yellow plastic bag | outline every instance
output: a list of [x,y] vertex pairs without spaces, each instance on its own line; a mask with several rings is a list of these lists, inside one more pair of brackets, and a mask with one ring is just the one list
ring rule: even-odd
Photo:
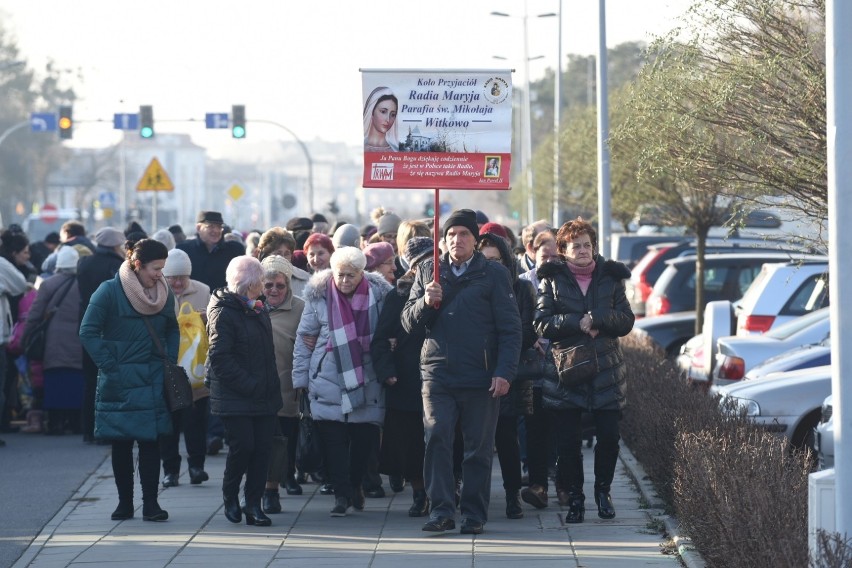
[[188,373],[193,390],[204,386],[205,366],[209,343],[206,328],[199,312],[195,311],[190,302],[183,302],[177,317],[180,333],[180,341],[178,362]]

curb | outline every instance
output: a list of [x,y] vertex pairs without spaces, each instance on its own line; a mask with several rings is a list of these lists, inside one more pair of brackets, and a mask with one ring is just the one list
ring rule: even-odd
[[[665,506],[650,481],[642,466],[628,448],[623,443],[619,453],[620,459],[627,469],[629,474],[636,484],[648,508],[664,510]],[[650,514],[663,522],[667,533],[672,539],[680,559],[687,568],[706,568],[706,564],[700,553],[693,547],[691,539],[687,536],[679,533],[680,524],[673,516],[664,514],[656,515]]]

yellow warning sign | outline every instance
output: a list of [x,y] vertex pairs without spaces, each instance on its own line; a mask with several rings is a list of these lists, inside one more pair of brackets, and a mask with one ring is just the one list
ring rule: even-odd
[[173,191],[174,187],[168,175],[156,157],[151,160],[137,185],[137,191]]
[[239,200],[244,194],[244,190],[238,185],[234,184],[227,190],[227,194],[235,201]]

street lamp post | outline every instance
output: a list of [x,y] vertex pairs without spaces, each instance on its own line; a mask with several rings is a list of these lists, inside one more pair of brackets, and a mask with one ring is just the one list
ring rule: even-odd
[[313,161],[306,145],[291,129],[277,122],[269,120],[252,120],[253,123],[260,123],[273,125],[286,131],[297,141],[306,158],[308,171],[307,175],[308,181],[308,201],[309,211],[313,211],[314,186],[313,181]]
[[[530,81],[529,62],[533,59],[537,59],[542,56],[530,58],[529,53],[527,0],[524,0],[524,12],[522,17],[524,49],[523,61],[524,67],[524,89],[522,103],[523,128],[522,133],[522,141],[520,155],[521,169],[525,174],[527,189],[527,223],[532,224],[535,220],[535,204],[534,181],[531,159],[532,153],[531,128],[531,118]],[[503,12],[492,11],[491,15],[503,17],[512,17],[511,15]],[[557,16],[553,13],[538,14],[538,18]]]
[[552,227],[559,227],[559,189],[560,167],[561,95],[562,67],[562,0],[559,0],[557,16],[558,20],[557,63],[556,71],[554,79],[554,153],[552,209]]

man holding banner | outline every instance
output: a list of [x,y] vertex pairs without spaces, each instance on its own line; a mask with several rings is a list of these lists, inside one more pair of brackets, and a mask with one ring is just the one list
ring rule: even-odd
[[461,534],[479,534],[483,533],[489,503],[494,439],[499,410],[499,398],[508,393],[520,356],[521,324],[507,269],[499,263],[490,262],[474,249],[479,235],[475,211],[463,209],[452,213],[442,227],[448,251],[439,261],[440,282],[434,281],[435,269],[433,260],[424,261],[403,311],[402,324],[408,333],[426,329],[426,340],[421,351],[421,365],[426,447],[424,463],[424,481],[432,506],[431,519],[422,527],[425,532],[442,533],[455,528],[455,480],[453,470],[453,447],[456,423],[460,422],[464,440],[464,458],[462,464],[462,490],[459,506],[462,520]]

